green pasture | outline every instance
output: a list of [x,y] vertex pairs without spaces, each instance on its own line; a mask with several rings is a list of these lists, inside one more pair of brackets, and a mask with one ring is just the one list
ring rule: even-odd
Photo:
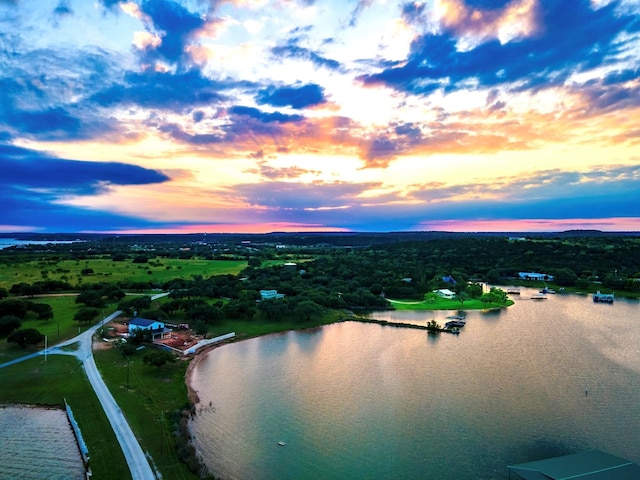
[[[71,407],[89,451],[91,470],[95,479],[106,479],[110,478],[131,479],[130,473],[118,442],[98,400],[78,360],[74,357],[59,355],[48,355],[46,362],[42,356],[0,369],[0,382],[3,386],[0,390],[0,404],[56,405],[63,406],[65,397]],[[164,478],[181,478],[166,476]]]
[[[38,320],[31,311],[23,322],[21,328],[34,328],[46,336],[48,345],[52,346],[77,335],[93,324],[86,325],[73,320],[74,315],[82,305],[75,304],[75,295],[57,295],[28,298],[27,300],[34,303],[44,303],[52,306],[54,314],[53,320]],[[30,348],[23,349],[14,344],[7,343],[6,338],[0,337],[0,364],[7,361],[44,348],[44,344]],[[115,305],[110,305],[103,310],[105,316],[110,314],[116,309]]]
[[397,310],[462,310],[485,309],[501,308],[513,305],[513,301],[509,299],[505,304],[497,303],[489,303],[483,302],[477,299],[473,299],[465,300],[463,304],[459,300],[441,298],[423,301],[401,300],[394,300],[388,299],[389,303]]
[[[99,283],[104,282],[113,283],[125,280],[136,282],[153,281],[157,283],[162,283],[177,278],[190,278],[197,275],[205,277],[226,274],[237,274],[247,266],[247,262],[243,260],[172,259],[164,258],[151,258],[148,263],[133,263],[132,260],[116,261],[105,258],[96,258],[81,260],[58,260],[42,259],[13,264],[5,264],[0,267],[0,287],[9,290],[12,285],[20,283],[32,284],[37,281],[52,280],[62,281],[75,285],[86,283]],[[91,269],[93,273],[83,275],[81,271]]]
[[162,474],[163,478],[172,479],[198,479],[178,458],[172,432],[176,427],[171,421],[172,415],[188,408],[188,395],[185,380],[187,361],[181,361],[161,367],[145,366],[142,359],[146,349],[151,347],[146,347],[127,358],[123,357],[117,348],[113,348],[94,352],[94,357],[101,375],[139,440],[144,451],[150,454],[156,467]]

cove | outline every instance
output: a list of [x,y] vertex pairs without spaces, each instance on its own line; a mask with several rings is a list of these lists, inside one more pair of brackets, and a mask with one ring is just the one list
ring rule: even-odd
[[[294,331],[225,345],[210,352],[195,366],[191,381],[200,399],[190,426],[197,450],[212,473],[225,479],[425,479],[508,479],[507,465],[596,448],[640,463],[640,445],[637,438],[640,421],[640,305],[634,301],[617,300],[613,305],[594,304],[590,296],[552,295],[542,302],[528,299],[534,291],[523,289],[514,306],[496,311],[466,311],[467,322],[459,336],[349,321],[306,331]],[[425,323],[433,318],[441,324],[454,312],[403,312],[379,312],[372,317],[397,322]]]

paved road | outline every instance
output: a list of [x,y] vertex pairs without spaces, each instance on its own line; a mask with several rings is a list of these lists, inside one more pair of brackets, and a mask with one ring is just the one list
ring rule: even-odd
[[[156,476],[151,468],[145,455],[127,421],[104,382],[96,366],[92,351],[92,337],[98,329],[121,314],[121,311],[117,311],[72,339],[62,342],[47,350],[47,354],[63,354],[77,356],[83,364],[87,376],[102,406],[120,444],[129,467],[133,480],[156,480]],[[14,364],[44,354],[43,350],[0,365],[0,368]],[[65,351],[60,348],[75,343],[79,343],[79,348],[74,351]]]

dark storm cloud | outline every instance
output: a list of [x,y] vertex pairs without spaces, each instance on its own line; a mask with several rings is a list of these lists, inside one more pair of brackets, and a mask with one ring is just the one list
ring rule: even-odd
[[[637,32],[640,26],[634,16],[622,12],[617,1],[596,10],[592,10],[590,0],[581,0],[572,3],[571,12],[568,16],[565,3],[553,0],[541,0],[538,12],[540,31],[529,38],[518,39],[502,44],[497,40],[488,40],[467,51],[457,51],[457,33],[445,28],[441,33],[429,33],[415,40],[406,63],[401,66],[386,69],[379,73],[360,77],[365,84],[385,84],[410,93],[427,94],[439,88],[458,89],[460,83],[469,80],[478,81],[481,86],[489,87],[517,82],[520,90],[563,84],[569,76],[577,72],[609,64],[611,57],[623,53],[624,43],[618,40],[620,34],[626,32]],[[503,2],[485,2],[493,5],[500,6]]]
[[277,88],[273,87],[262,90],[258,94],[256,100],[259,104],[267,104],[280,107],[285,106],[289,106],[296,109],[300,109],[325,103],[324,91],[322,87],[316,84],[309,84],[298,87],[283,87]]

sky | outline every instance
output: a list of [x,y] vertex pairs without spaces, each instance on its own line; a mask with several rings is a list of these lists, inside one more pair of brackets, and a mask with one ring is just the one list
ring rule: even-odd
[[241,233],[336,231],[369,232],[406,231],[529,232],[580,229],[640,232],[640,1],[632,0],[203,0],[0,0],[0,232]]

